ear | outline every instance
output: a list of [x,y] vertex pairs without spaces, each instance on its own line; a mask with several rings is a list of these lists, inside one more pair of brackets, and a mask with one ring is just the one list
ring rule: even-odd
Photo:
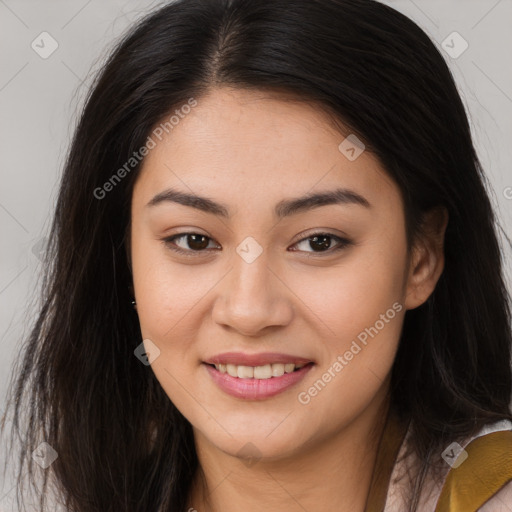
[[433,292],[444,268],[444,243],[445,233],[449,218],[448,210],[444,207],[435,207],[427,212],[424,216],[420,233],[413,245],[409,262],[405,304],[406,309],[415,309],[424,303]]

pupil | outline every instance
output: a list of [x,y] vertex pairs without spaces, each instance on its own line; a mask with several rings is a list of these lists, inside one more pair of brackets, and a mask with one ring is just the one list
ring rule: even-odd
[[[313,249],[329,249],[330,243],[329,244],[330,237],[327,235],[319,235],[312,237],[310,240],[310,247]],[[316,246],[313,244],[317,244]]]

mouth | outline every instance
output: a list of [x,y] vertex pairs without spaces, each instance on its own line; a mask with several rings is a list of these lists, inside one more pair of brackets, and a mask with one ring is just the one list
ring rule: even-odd
[[257,366],[239,365],[228,363],[202,363],[210,377],[220,390],[229,395],[238,398],[248,400],[264,400],[281,393],[297,385],[316,364],[311,362],[287,363],[269,363]]

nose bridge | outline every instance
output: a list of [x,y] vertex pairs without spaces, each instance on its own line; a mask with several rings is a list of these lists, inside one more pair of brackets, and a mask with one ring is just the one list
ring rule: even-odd
[[232,292],[229,297],[237,298],[237,302],[242,303],[248,301],[253,303],[257,299],[260,303],[262,299],[266,301],[271,293],[272,284],[269,282],[272,275],[268,268],[268,259],[266,254],[262,254],[250,262],[239,256],[235,257],[234,261],[232,281]]
[[214,313],[215,320],[219,323],[227,325],[247,334],[256,332],[270,325],[284,325],[291,319],[291,306],[282,285],[269,267],[268,253],[253,239],[245,239],[237,248],[232,263],[232,267],[229,276],[220,290],[220,295],[216,302]]

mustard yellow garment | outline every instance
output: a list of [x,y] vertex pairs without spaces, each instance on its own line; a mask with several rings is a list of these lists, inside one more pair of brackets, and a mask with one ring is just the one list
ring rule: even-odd
[[[476,438],[465,447],[468,457],[459,467],[450,469],[446,478],[434,512],[475,512],[512,479],[512,431],[499,431]],[[389,414],[381,439],[366,506],[364,512],[384,512],[392,471],[408,427],[407,424],[398,420],[393,414]]]
[[459,467],[451,469],[447,476],[436,507],[435,512],[475,512],[507,483],[512,480],[512,431],[499,431],[476,438],[465,447],[468,457]]

